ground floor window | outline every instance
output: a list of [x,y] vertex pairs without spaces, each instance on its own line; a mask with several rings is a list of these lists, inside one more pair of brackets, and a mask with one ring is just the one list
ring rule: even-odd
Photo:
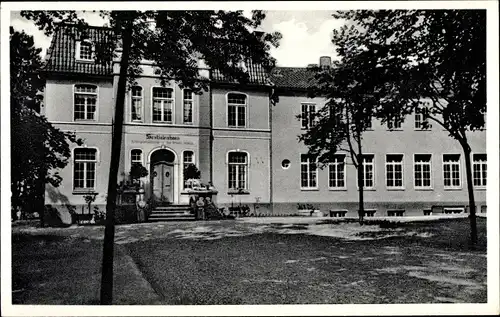
[[457,188],[461,186],[460,177],[460,154],[444,154],[443,157],[443,166],[444,188]]
[[345,188],[345,155],[337,155],[333,158],[333,162],[329,164],[329,187],[335,189]]
[[195,165],[194,159],[194,155],[193,151],[184,151],[183,154],[183,175],[184,179],[183,184],[184,182],[184,188],[191,188],[193,184],[187,183],[187,182],[190,177],[189,176],[189,172],[188,168]]
[[97,149],[82,148],[78,148],[74,150],[74,159],[73,182],[73,186],[75,190],[86,190],[95,188],[96,174],[97,153]]
[[306,154],[301,154],[301,188],[304,189],[317,188],[317,165],[316,158],[310,156]]
[[363,164],[362,173],[363,185],[365,189],[370,189],[374,188],[374,155],[363,155]]
[[403,188],[403,155],[397,154],[390,154],[386,156],[386,186],[389,188]]
[[415,188],[420,189],[431,188],[431,154],[414,154],[414,184]]
[[248,160],[248,155],[244,152],[230,152],[228,155],[228,187],[235,190],[240,189],[247,189]]
[[474,186],[480,187],[484,187],[486,186],[487,174],[487,165],[486,154],[473,154],[473,182]]
[[131,151],[131,165],[138,164],[143,164],[143,154],[141,149],[134,149],[132,150]]

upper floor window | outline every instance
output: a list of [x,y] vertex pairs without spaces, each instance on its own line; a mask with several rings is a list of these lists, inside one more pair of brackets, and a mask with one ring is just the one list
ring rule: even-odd
[[398,130],[402,128],[402,121],[399,117],[395,116],[397,117],[389,117],[387,121],[387,126],[389,130]]
[[309,155],[305,154],[301,154],[301,189],[313,189],[317,188],[317,163],[315,158]]
[[389,188],[403,188],[403,155],[397,154],[386,155],[386,186]]
[[97,149],[82,148],[78,148],[74,150],[73,183],[73,188],[76,190],[91,190],[95,188],[96,174],[97,153]]
[[96,120],[97,102],[97,86],[93,85],[75,85],[74,90],[74,120]]
[[301,128],[304,129],[308,129],[313,126],[316,110],[316,105],[314,104],[310,104],[305,103],[301,104]]
[[171,88],[167,88],[153,87],[153,122],[172,123],[173,113],[173,91]]
[[473,154],[473,182],[474,186],[481,187],[485,187],[487,183],[487,155],[485,154]]
[[424,107],[419,108],[415,109],[414,120],[414,124],[415,130],[427,130],[431,128],[432,126],[428,121],[428,109],[430,106],[430,101],[423,101],[422,104]]
[[188,124],[192,124],[193,122],[193,107],[194,95],[192,91],[188,89],[184,89],[183,92],[183,123]]
[[237,189],[247,189],[248,160],[248,155],[244,152],[229,152],[228,155],[228,188],[236,190]]
[[138,164],[143,164],[143,154],[141,149],[134,149],[132,150],[131,151],[131,165]]
[[134,121],[142,121],[143,113],[143,91],[142,87],[138,86],[133,86],[131,89],[131,120]]
[[431,160],[431,154],[414,154],[414,184],[415,188],[420,189],[430,189],[432,185],[431,184],[431,169],[432,165]]
[[228,127],[246,127],[246,117],[247,97],[245,94],[235,93],[229,93],[227,97],[228,115]]
[[333,162],[329,163],[329,187],[333,189],[341,189],[346,187],[345,176],[345,167],[346,169],[345,160],[346,155],[334,155]]
[[76,53],[76,59],[79,60],[92,61],[93,59],[93,45],[91,41],[87,40],[84,40],[77,42]]
[[444,188],[458,188],[461,186],[460,169],[460,154],[443,154],[443,166]]

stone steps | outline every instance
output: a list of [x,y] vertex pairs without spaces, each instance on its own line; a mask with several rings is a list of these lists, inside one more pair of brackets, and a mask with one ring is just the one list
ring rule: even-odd
[[182,221],[195,220],[195,215],[190,213],[190,209],[189,205],[171,205],[169,206],[160,206],[155,208],[151,213],[148,218],[148,222],[171,221]]

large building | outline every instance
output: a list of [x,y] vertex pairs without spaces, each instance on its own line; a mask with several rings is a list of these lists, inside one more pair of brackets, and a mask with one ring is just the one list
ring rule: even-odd
[[[217,199],[218,205],[245,204],[261,213],[278,215],[297,213],[298,204],[311,204],[324,212],[332,209],[347,210],[347,215],[356,215],[358,196],[355,169],[346,155],[340,153],[335,161],[320,170],[305,156],[307,149],[297,138],[307,127],[307,118],[298,121],[297,116],[317,111],[326,102],[321,98],[307,98],[307,89],[312,75],[307,68],[276,67],[270,74],[257,65],[247,65],[251,80],[244,86],[228,80],[217,72],[203,69],[211,78],[209,89],[199,94],[180,88],[173,80],[163,87],[153,65],[144,61],[142,74],[127,94],[119,178],[126,179],[132,163],[142,163],[150,172],[144,180],[146,196],[151,199],[167,201],[174,205],[187,203],[183,171],[186,164],[194,164],[200,169],[202,182],[211,182],[218,191]],[[73,36],[61,29],[55,33],[47,55],[45,70],[46,84],[42,113],[59,129],[74,132],[85,141],[83,146],[72,145],[71,162],[59,172],[64,182],[57,188],[46,186],[46,203],[63,209],[68,205],[76,206],[78,212],[85,203],[84,194],[97,193],[96,205],[105,205],[111,147],[112,128],[118,77],[118,59],[108,66],[97,65],[92,58],[93,43],[104,40],[110,30],[92,26],[86,39]],[[367,156],[365,163],[365,207],[377,215],[421,215],[432,209],[436,212],[444,212],[443,208],[463,208],[468,204],[463,153],[459,144],[438,126],[422,130],[422,116],[417,114],[395,123],[392,131],[374,119],[364,137]],[[473,176],[478,210],[486,212],[486,132],[481,131],[468,134],[473,151]],[[329,58],[323,58],[320,63],[330,65]],[[279,95],[279,102],[273,103],[273,94]]]

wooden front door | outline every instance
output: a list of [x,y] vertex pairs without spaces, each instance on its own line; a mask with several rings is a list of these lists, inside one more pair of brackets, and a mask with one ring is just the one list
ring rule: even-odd
[[164,163],[160,163],[155,165],[154,164],[152,176],[153,188],[153,196],[156,201],[166,203],[173,203],[173,166]]

